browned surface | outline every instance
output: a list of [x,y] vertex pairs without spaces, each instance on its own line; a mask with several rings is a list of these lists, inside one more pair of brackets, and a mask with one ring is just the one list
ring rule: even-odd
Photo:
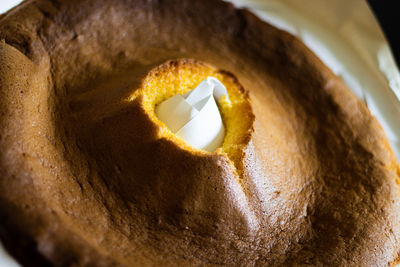
[[[242,265],[385,265],[398,257],[400,246],[400,219],[399,168],[381,128],[362,103],[297,39],[262,22],[248,12],[236,10],[229,4],[208,0],[132,1],[124,0],[51,1],[39,0],[26,2],[0,19],[0,62],[0,236],[10,250],[27,265],[44,260],[56,265],[121,266],[211,264]],[[233,73],[250,93],[255,119],[254,130],[245,152],[244,177],[236,177],[224,157],[215,155],[198,157],[167,141],[156,138],[156,128],[137,104],[122,101],[134,91],[147,71],[168,59],[182,57],[198,59]]]

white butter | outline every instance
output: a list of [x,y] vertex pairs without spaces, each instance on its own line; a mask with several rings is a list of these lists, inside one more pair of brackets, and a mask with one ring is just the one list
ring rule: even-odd
[[224,95],[228,96],[225,86],[217,79],[213,77],[207,77],[207,79],[203,80],[195,89],[184,95],[176,95],[168,99],[156,106],[155,112],[158,118],[175,134],[180,137],[192,146],[196,148],[212,152],[222,145],[225,134],[225,130],[219,110],[216,102]]

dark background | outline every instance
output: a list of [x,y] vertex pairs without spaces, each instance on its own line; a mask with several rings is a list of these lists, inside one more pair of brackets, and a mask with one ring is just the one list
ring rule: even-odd
[[381,26],[390,45],[396,61],[398,67],[400,65],[400,42],[399,44],[400,36],[400,13],[398,8],[400,1],[396,0],[367,0],[367,1],[374,12]]

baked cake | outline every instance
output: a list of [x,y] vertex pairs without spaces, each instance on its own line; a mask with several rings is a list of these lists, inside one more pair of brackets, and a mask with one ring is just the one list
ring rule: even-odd
[[[212,0],[28,0],[0,17],[0,239],[11,254],[24,266],[174,266],[197,265],[260,266],[323,265],[332,266],[383,266],[397,263],[400,253],[400,169],[383,130],[364,104],[297,38],[264,22],[248,11],[237,9],[225,2]],[[219,105],[227,131],[223,146],[212,153],[193,148],[172,134],[154,115],[154,105],[174,94],[187,92],[210,74],[223,81],[232,99],[232,105]]]

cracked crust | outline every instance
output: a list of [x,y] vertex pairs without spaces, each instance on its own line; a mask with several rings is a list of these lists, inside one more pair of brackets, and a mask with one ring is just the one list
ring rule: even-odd
[[[91,0],[27,1],[0,18],[0,99],[0,216],[0,238],[19,261],[26,264],[105,266],[182,265],[317,265],[357,266],[386,265],[398,259],[400,246],[400,214],[399,167],[381,127],[362,102],[296,38],[261,21],[252,14],[221,1]],[[243,178],[239,181],[226,159],[215,154],[200,158],[168,141],[156,138],[156,127],[136,104],[123,101],[137,89],[146,73],[166,60],[184,57],[197,59],[234,74],[249,93],[255,118],[253,134],[243,153]],[[27,263],[27,255],[33,259]]]

